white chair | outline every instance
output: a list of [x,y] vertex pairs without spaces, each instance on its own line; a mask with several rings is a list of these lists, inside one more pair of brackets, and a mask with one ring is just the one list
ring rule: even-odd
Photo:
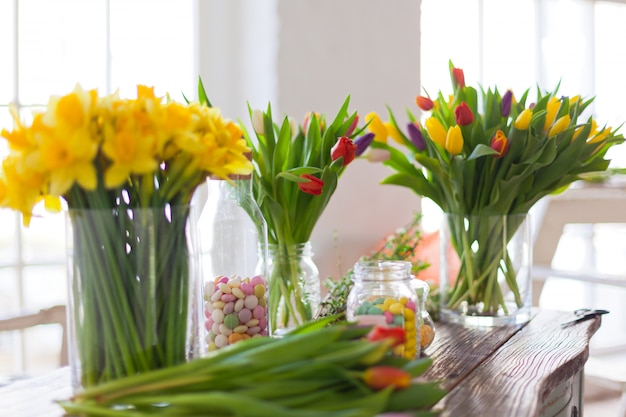
[[66,318],[66,307],[62,304],[45,309],[43,309],[36,313],[30,314],[25,314],[0,320],[0,331],[10,331],[21,330],[40,325],[56,324],[61,325],[63,330],[61,351],[60,354],[60,366],[64,366],[68,365],[67,337]]
[[[598,185],[575,186],[561,194],[549,197],[538,207],[535,238],[533,250],[533,305],[538,306],[539,300],[545,281],[549,277],[561,278],[626,288],[626,277],[598,273],[592,270],[586,271],[566,271],[553,269],[552,262],[566,224],[586,224],[617,223],[626,224],[626,184],[622,181]],[[618,417],[626,417],[626,367],[614,363],[610,357],[591,354],[585,366],[585,377],[608,382],[613,386],[618,385],[622,392]],[[622,355],[626,350],[626,345],[618,347]]]

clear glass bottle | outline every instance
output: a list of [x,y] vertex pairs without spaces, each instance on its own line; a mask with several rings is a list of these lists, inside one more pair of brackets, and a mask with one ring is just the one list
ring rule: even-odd
[[268,311],[269,331],[272,336],[279,337],[294,327],[312,319],[319,308],[321,301],[321,286],[319,276],[319,271],[313,260],[313,254],[311,242],[305,242],[296,244],[269,244],[269,252],[266,265],[260,263],[260,267],[266,266],[269,279],[269,306]]
[[252,180],[250,176],[233,176],[229,181],[220,179],[211,178],[207,180],[207,193],[206,202],[199,219],[202,271],[204,283],[204,301],[206,340],[208,350],[214,350],[247,338],[268,335],[267,312],[268,295],[267,288],[267,274],[265,269],[258,270],[258,265],[263,264],[268,254],[267,237],[267,225],[252,193]]
[[430,346],[434,340],[435,334],[435,324],[426,307],[430,289],[429,285],[425,281],[414,278],[411,281],[411,285],[415,291],[420,301],[420,307],[421,315],[419,323],[420,345],[422,350]]
[[382,260],[380,261],[361,261],[356,263],[353,270],[354,285],[348,296],[346,314],[349,321],[361,324],[386,327],[402,327],[405,332],[405,341],[404,345],[396,347],[394,353],[407,358],[419,357],[421,353],[418,327],[421,314],[421,304],[416,292],[411,285],[411,261]]

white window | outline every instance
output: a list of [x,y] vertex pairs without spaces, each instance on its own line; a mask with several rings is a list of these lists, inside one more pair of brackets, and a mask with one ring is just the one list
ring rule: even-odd
[[[0,128],[12,129],[12,123],[8,110],[9,103],[16,105],[25,118],[47,103],[49,96],[67,94],[78,82],[85,88],[97,88],[103,95],[118,89],[122,96],[134,97],[136,84],[154,85],[157,95],[168,93],[175,99],[182,100],[182,93],[194,97],[196,89],[194,19],[196,3],[189,0],[0,0],[0,122]],[[22,228],[20,216],[8,210],[0,210],[0,318],[22,312],[35,312],[39,309],[66,303],[66,292],[64,216],[41,213],[42,217],[36,217],[28,228]],[[61,331],[53,326],[41,326],[24,332],[0,333],[0,375],[35,374],[57,367],[61,343]],[[6,155],[7,150],[3,140],[0,155]]]

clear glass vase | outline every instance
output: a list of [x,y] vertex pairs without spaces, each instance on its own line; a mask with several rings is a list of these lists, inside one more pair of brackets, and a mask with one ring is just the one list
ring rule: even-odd
[[532,250],[529,214],[493,215],[474,215],[444,214],[440,234],[440,252],[441,320],[471,326],[493,326],[524,323],[530,319],[531,301],[531,278]]
[[73,388],[75,392],[115,379],[181,363],[200,356],[202,304],[198,264],[197,240],[190,206],[169,206],[150,209],[70,209],[66,217],[68,250],[67,264],[69,289],[69,319],[68,344]]
[[257,270],[258,265],[268,256],[267,241],[267,226],[260,210],[253,197],[251,176],[234,176],[229,180],[212,178],[207,181],[207,196],[198,225],[201,240],[204,307],[207,350],[210,351],[222,348],[248,338],[268,335],[267,314],[267,271],[262,269]]
[[313,255],[311,242],[290,245],[278,244],[268,244],[269,252],[266,264],[262,258],[259,264],[260,269],[266,268],[269,278],[268,323],[270,335],[278,338],[294,327],[308,321],[312,320],[321,303],[321,285],[319,277],[319,271],[313,260]]

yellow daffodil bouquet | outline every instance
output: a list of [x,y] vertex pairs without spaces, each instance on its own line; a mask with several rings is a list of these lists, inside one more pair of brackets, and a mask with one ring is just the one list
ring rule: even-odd
[[2,162],[0,174],[0,206],[19,209],[28,225],[35,205],[43,199],[49,208],[59,209],[63,199],[68,207],[69,240],[70,311],[72,343],[70,353],[80,372],[75,378],[74,386],[88,387],[109,380],[179,363],[198,353],[190,344],[199,343],[200,332],[190,325],[190,319],[202,309],[194,304],[201,299],[192,259],[195,254],[189,224],[192,194],[209,174],[225,178],[232,174],[249,174],[253,167],[244,154],[249,151],[238,125],[221,117],[220,110],[198,103],[180,103],[155,96],[153,88],[138,85],[136,99],[123,99],[117,94],[102,96],[95,90],[86,91],[78,85],[70,94],[50,99],[45,111],[34,114],[30,124],[23,123],[14,110],[15,128],[11,131],[3,130],[1,136],[8,141],[10,153]]
[[358,116],[356,112],[348,113],[349,96],[329,124],[324,115],[309,112],[301,125],[286,116],[280,124],[274,122],[270,105],[265,112],[249,109],[255,136],[245,135],[252,150],[254,166],[253,181],[254,196],[267,222],[270,253],[269,305],[268,312],[270,331],[274,334],[312,319],[320,303],[321,286],[317,272],[313,273],[311,267],[300,262],[307,249],[312,231],[336,189],[339,178],[349,163],[364,152],[373,138],[373,134],[360,135],[362,128],[357,128]]
[[[511,249],[508,245],[533,205],[546,195],[562,190],[584,173],[606,170],[610,162],[604,158],[609,147],[623,142],[623,136],[609,127],[600,125],[591,117],[581,117],[592,101],[578,96],[558,96],[557,91],[543,92],[537,88],[535,101],[527,104],[530,88],[517,99],[510,90],[502,94],[496,89],[478,89],[466,85],[463,71],[449,62],[453,90],[450,96],[440,92],[434,97],[418,95],[415,103],[425,114],[425,122],[420,121],[408,110],[409,124],[400,127],[390,109],[388,122],[384,122],[375,114],[368,115],[369,127],[377,136],[372,147],[389,151],[389,158],[383,163],[396,171],[382,182],[408,187],[418,194],[434,201],[444,212],[451,243],[459,257],[457,274],[446,293],[442,293],[443,313],[451,311],[469,315],[507,315],[527,304],[531,298],[529,289],[519,287]],[[394,137],[399,147],[385,143],[388,136]]]

